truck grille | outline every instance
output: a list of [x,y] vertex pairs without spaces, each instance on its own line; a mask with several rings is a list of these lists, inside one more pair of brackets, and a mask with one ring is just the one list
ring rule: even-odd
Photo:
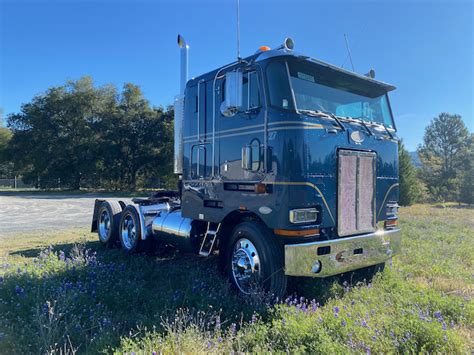
[[344,236],[375,231],[375,162],[376,154],[371,152],[364,152],[348,150],[339,150],[338,157],[338,236]]

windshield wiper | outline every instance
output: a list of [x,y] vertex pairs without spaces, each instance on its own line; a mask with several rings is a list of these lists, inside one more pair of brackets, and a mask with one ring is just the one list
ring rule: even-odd
[[358,123],[362,125],[368,133],[368,134],[372,136],[374,135],[372,131],[370,130],[365,122],[362,118],[356,118],[348,117],[353,120],[354,120]]
[[322,117],[328,117],[334,119],[342,130],[345,131],[346,131],[346,129],[337,116],[330,112],[315,110],[310,110],[302,109],[304,110],[299,110],[299,112],[306,113],[310,115],[314,115]]
[[[371,125],[382,126],[385,130],[390,138],[393,139],[394,139],[394,137],[390,131],[388,129],[386,125],[375,121],[369,121],[369,122]],[[357,118],[360,119],[362,121],[363,121],[362,118]]]

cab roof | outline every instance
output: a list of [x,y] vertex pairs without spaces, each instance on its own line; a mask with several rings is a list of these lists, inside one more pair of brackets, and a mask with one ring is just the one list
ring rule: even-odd
[[[319,66],[327,72],[336,74],[347,78],[348,79],[351,77],[359,80],[376,88],[380,91],[386,93],[394,90],[397,88],[392,85],[372,78],[364,75],[341,68],[329,63],[303,55],[294,51],[281,48],[282,49],[276,49],[263,51],[259,51],[252,55],[242,59],[242,60],[250,63],[255,62],[260,62],[268,59],[280,57],[292,58],[309,62]],[[228,64],[212,71],[189,80],[187,85],[191,85],[195,82],[203,79],[207,79],[209,76],[214,77],[217,72],[227,67],[231,68],[240,64],[237,60],[236,62]]]

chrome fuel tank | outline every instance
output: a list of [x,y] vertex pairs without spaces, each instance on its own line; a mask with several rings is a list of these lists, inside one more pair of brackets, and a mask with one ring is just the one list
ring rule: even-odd
[[200,224],[189,218],[182,217],[180,208],[175,210],[165,211],[160,212],[153,220],[152,225],[152,234],[159,239],[176,246],[180,250],[189,252],[194,250],[198,242],[201,231]]

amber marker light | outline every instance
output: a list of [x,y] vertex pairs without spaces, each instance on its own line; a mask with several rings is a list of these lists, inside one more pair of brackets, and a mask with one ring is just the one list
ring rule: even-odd
[[260,194],[266,193],[267,192],[267,188],[265,184],[261,183],[257,183],[259,184],[255,184],[254,189],[255,193]]
[[269,46],[260,46],[259,49],[261,51],[267,51],[271,49]]
[[394,219],[390,220],[386,220],[384,223],[384,227],[385,229],[393,227],[396,227],[398,225],[398,221],[397,219]]
[[303,237],[304,236],[313,236],[321,234],[319,229],[296,230],[295,230],[274,229],[274,233],[278,235],[285,236]]

